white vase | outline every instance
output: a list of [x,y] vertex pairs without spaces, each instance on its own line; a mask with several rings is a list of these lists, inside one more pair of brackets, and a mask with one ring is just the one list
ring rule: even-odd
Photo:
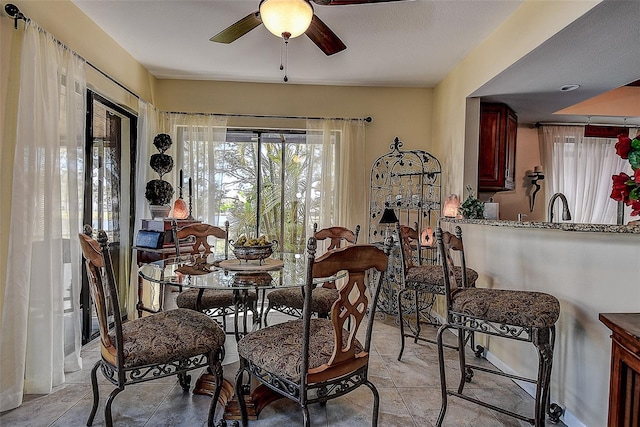
[[163,219],[168,217],[171,210],[171,206],[169,205],[149,205],[149,209],[151,213],[152,218],[161,218]]

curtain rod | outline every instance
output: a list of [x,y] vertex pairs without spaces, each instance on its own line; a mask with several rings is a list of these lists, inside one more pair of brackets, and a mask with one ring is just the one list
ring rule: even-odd
[[[102,70],[80,55],[64,43],[38,25],[34,23],[38,28],[51,36],[59,45],[73,53],[83,60],[89,66],[109,80],[124,90],[138,99],[142,99],[141,97]],[[21,20],[33,22],[31,19],[26,17],[19,9],[16,5],[10,3],[5,5],[4,9],[8,16],[14,19],[14,28],[18,30],[18,21]]]
[[609,124],[599,123],[585,123],[551,122],[537,122],[533,125],[537,128],[543,126],[588,126],[586,125],[593,126],[620,127],[629,128],[633,128],[640,127],[640,125],[620,124],[615,124],[607,123]]
[[362,118],[352,118],[330,117],[322,117],[300,116],[272,115],[241,114],[208,113],[203,113],[181,112],[172,111],[165,113],[170,114],[200,115],[206,115],[226,117],[235,117],[258,118],[290,119],[320,120],[362,120],[368,123],[371,123],[373,119],[369,116]]

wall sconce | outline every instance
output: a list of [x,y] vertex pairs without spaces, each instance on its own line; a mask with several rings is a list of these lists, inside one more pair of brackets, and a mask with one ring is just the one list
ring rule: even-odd
[[531,193],[530,198],[530,212],[533,212],[535,203],[535,198],[537,194],[541,187],[538,183],[538,181],[544,180],[544,175],[541,166],[535,166],[532,172],[526,176],[531,179],[531,185],[536,187]]
[[458,196],[455,194],[450,194],[447,198],[444,204],[443,211],[443,216],[451,218],[456,218],[459,214],[460,201]]

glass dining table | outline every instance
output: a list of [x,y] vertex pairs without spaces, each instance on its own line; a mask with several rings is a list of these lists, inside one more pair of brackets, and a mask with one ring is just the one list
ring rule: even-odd
[[[254,290],[263,296],[258,305],[258,316],[253,317],[253,330],[262,326],[262,313],[266,292],[270,289],[292,287],[303,287],[306,279],[306,262],[307,258],[305,254],[283,253],[274,253],[271,257],[261,260],[251,260],[225,259],[213,253],[206,254],[186,255],[160,260],[144,264],[139,267],[138,274],[144,279],[157,284],[193,288],[199,290],[196,302],[196,309],[202,312],[201,301],[204,291],[208,289],[221,290],[233,290],[239,306],[244,307],[244,332],[247,332],[247,308],[246,299],[249,291]],[[239,310],[235,310],[234,323],[236,338],[240,337],[238,317]],[[317,279],[320,284],[328,279]]]

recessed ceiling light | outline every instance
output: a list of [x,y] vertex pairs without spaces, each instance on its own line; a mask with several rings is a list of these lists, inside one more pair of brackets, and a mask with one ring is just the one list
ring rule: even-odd
[[564,92],[573,91],[579,88],[581,86],[577,84],[567,84],[569,85],[564,85],[559,88],[559,90]]

